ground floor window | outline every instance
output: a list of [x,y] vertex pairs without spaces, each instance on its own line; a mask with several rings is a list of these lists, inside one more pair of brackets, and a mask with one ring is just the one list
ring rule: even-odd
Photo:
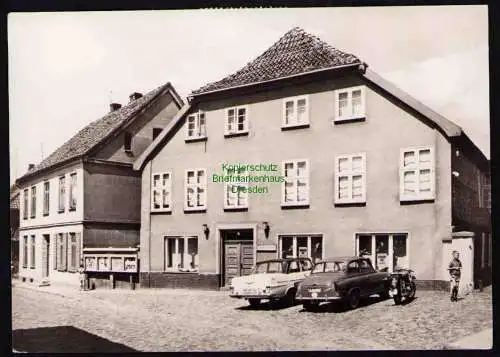
[[27,268],[28,264],[28,236],[24,236],[23,239],[23,257],[22,264],[23,268]]
[[31,235],[30,248],[31,255],[30,260],[30,268],[33,269],[35,268],[35,263],[36,253],[35,249],[36,243],[35,245],[36,240],[35,235]]
[[199,264],[198,251],[198,237],[195,236],[183,237],[176,236],[178,237],[165,237],[165,271],[170,271],[193,272],[198,271]]
[[281,258],[302,257],[308,257],[315,263],[322,259],[323,259],[323,239],[322,235],[284,235],[279,237],[279,255]]
[[375,269],[379,270],[392,272],[397,268],[409,268],[409,253],[408,236],[406,233],[396,234],[393,233],[389,234],[356,234],[356,255],[368,258],[370,259]]

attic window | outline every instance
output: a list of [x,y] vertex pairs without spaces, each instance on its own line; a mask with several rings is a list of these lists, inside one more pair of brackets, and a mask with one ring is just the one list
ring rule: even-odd
[[127,132],[125,132],[124,137],[124,148],[125,152],[131,152],[132,137],[131,133]]
[[365,102],[365,90],[364,86],[359,86],[355,87],[347,88],[335,91],[335,99],[336,111],[334,121],[336,123],[342,122],[359,121],[365,120],[366,113]]
[[153,128],[153,131],[152,135],[153,141],[155,140],[162,131],[162,128]]

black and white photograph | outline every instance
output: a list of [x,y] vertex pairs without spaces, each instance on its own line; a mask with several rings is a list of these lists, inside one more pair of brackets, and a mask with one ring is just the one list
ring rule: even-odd
[[8,63],[10,179],[10,231],[12,291],[12,351],[20,353],[107,352],[426,350],[491,349],[493,342],[490,130],[490,74],[487,5],[449,5],[439,6],[329,7],[53,12],[13,12],[8,15]]

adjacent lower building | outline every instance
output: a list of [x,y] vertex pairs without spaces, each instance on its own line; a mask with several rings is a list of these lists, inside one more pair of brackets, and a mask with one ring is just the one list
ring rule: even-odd
[[448,283],[447,265],[455,248],[461,252],[464,265],[463,278],[469,288],[480,278],[486,282],[491,276],[491,227],[488,208],[489,162],[461,128],[381,78],[357,57],[339,50],[295,27],[260,56],[232,75],[192,92],[189,101],[133,165],[142,176],[141,230],[140,235],[140,287],[189,287],[217,289],[227,286],[232,277],[249,274],[255,262],[269,258],[305,256],[315,261],[331,256],[368,255],[378,270],[391,271],[400,266],[414,269],[421,287],[446,288]]
[[[37,165],[31,165],[27,173],[16,181],[21,193],[19,277],[24,281],[40,284],[49,284],[55,282],[79,284],[78,269],[82,260],[91,279],[97,284],[101,281],[128,279],[134,271],[137,281],[140,217],[141,177],[132,169],[132,164],[171,120],[184,103],[171,84],[167,83],[144,95],[137,93],[131,94],[129,103],[124,106],[112,103],[108,114],[88,125]],[[135,251],[135,259],[132,264],[127,261],[133,257]]]

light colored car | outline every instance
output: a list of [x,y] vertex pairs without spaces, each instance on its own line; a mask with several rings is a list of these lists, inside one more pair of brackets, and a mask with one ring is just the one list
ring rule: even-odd
[[302,281],[310,274],[312,267],[312,261],[308,258],[287,258],[285,259],[275,259],[258,262],[250,275],[236,277],[231,280],[230,287],[230,297],[249,300],[248,301],[251,306],[256,306],[263,300],[269,300],[273,305],[280,302],[290,304],[294,302],[298,284]]

